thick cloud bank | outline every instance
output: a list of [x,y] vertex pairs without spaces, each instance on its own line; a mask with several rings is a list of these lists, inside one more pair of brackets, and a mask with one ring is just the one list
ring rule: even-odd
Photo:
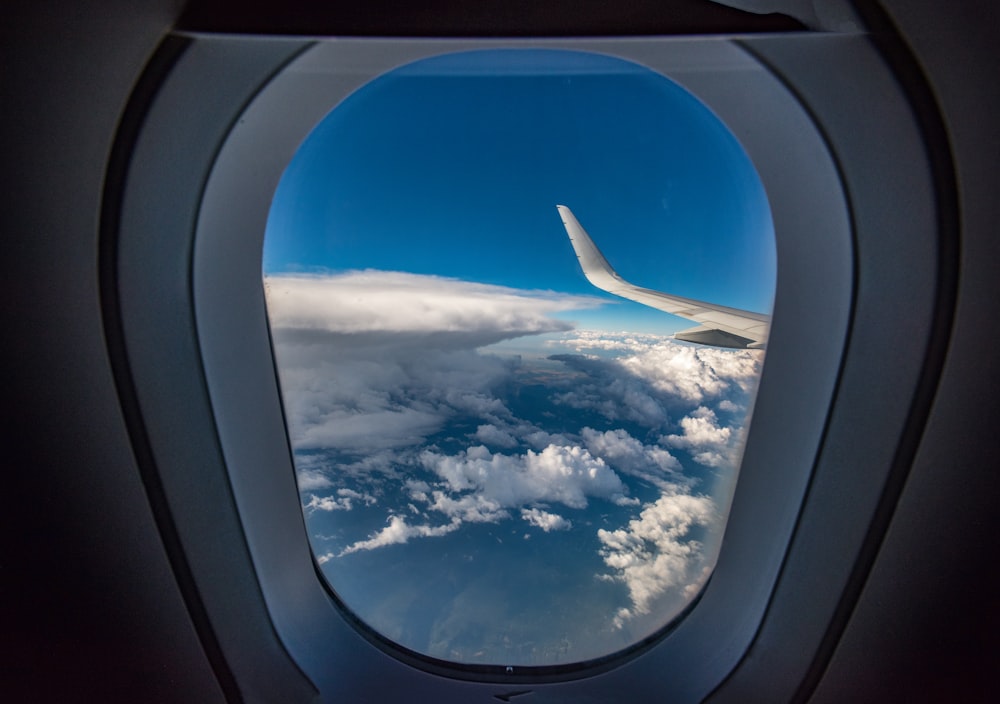
[[333,275],[268,276],[265,281],[270,319],[275,328],[324,331],[342,334],[372,332],[413,333],[472,333],[480,331],[497,340],[509,337],[570,329],[570,325],[550,317],[554,313],[591,307],[600,304],[599,299],[561,294],[549,291],[527,291],[440,277],[398,272],[367,270]]
[[543,291],[525,291],[437,277],[394,272],[365,271],[326,276],[271,276],[265,280],[269,313],[293,444],[298,449],[334,447],[370,452],[385,448],[412,446],[440,429],[447,419],[457,413],[476,413],[487,419],[509,417],[509,411],[488,390],[509,372],[509,364],[500,359],[476,354],[474,349],[510,338],[569,329],[569,323],[550,317],[554,313],[595,306],[595,299]]

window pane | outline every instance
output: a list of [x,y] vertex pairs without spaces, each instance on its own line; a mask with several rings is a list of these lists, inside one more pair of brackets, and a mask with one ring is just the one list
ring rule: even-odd
[[339,105],[317,126],[290,162],[274,198],[265,239],[264,280],[275,351],[307,528],[322,572],[342,603],[378,633],[417,653],[459,663],[532,666],[582,662],[626,648],[667,625],[704,586],[718,554],[764,351],[693,345],[671,336],[696,324],[598,290],[585,278],[555,206],[568,205],[621,276],[645,288],[768,314],[774,289],[774,239],[766,197],[752,165],[731,133],[705,106],[675,83],[636,64],[597,54],[546,50],[496,50],[445,55],[399,68],[370,82]]

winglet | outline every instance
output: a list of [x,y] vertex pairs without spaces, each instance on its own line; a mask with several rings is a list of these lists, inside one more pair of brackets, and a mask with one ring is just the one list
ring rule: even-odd
[[614,270],[567,206],[558,205],[556,206],[585,276],[597,288],[614,293],[627,284]]

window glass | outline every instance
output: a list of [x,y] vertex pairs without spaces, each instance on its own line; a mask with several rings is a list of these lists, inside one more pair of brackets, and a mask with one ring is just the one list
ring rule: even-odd
[[633,63],[593,53],[506,49],[450,54],[406,65],[372,81],[343,101],[317,126],[293,157],[274,196],[265,236],[264,281],[273,342],[306,525],[317,562],[336,597],[376,633],[420,654],[458,663],[537,666],[585,661],[621,650],[665,627],[695,598],[708,579],[720,546],[765,351],[712,347],[674,340],[671,334],[697,324],[599,290],[586,280],[555,205],[568,205],[620,276],[645,288],[768,314],[775,280],[774,238],[766,196],[751,163],[729,130],[700,102],[671,80]]

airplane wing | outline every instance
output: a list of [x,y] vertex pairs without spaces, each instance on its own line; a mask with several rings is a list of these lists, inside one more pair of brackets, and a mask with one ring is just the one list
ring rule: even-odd
[[556,205],[586,278],[596,287],[613,294],[699,323],[698,327],[673,334],[676,339],[721,347],[761,349],[765,347],[769,330],[770,316],[668,294],[636,286],[622,279],[604,257],[567,206]]

